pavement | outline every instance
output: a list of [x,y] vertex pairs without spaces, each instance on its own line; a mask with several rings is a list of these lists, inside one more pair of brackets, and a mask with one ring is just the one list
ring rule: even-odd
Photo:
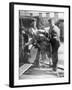
[[57,69],[57,71],[53,71],[51,67],[50,69],[47,64],[47,66],[44,65],[43,67],[43,65],[39,67],[35,67],[33,66],[31,67],[20,76],[19,75],[19,79],[38,79],[49,78],[53,78],[64,77],[64,70],[60,69]]
[[58,58],[59,58],[58,62],[58,66],[57,71],[53,71],[51,67],[49,67],[48,62],[48,60],[44,60],[44,62],[40,63],[40,66],[38,67],[36,67],[32,64],[26,64],[22,65],[19,69],[19,79],[37,79],[41,78],[39,79],[44,78],[53,78],[64,77],[64,45],[62,42],[58,51]]

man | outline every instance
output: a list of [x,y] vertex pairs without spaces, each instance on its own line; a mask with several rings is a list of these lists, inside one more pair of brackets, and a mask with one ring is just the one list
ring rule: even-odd
[[[31,46],[31,45],[35,47],[36,49],[37,47],[37,52],[36,57],[34,63],[34,65],[38,67],[40,62],[39,63],[40,55],[41,53],[42,59],[42,60],[46,59],[46,51],[48,50],[47,47],[49,48],[49,44],[48,46],[49,42],[49,40],[47,40],[47,38],[45,34],[46,34],[45,31],[46,30],[40,30],[42,29],[38,30],[36,26],[36,22],[37,22],[36,19],[32,20],[32,26],[29,31],[30,31],[32,35],[29,42],[25,44],[30,46]],[[34,54],[33,53],[33,55],[34,55]],[[48,55],[49,55],[49,54],[48,53]]]
[[[28,46],[30,50],[32,52],[30,53],[31,55],[32,60],[30,59],[30,63],[32,61],[32,63],[34,63],[34,66],[37,66],[38,67],[39,66],[39,58],[40,58],[40,49],[39,49],[39,46],[38,47],[37,40],[38,39],[37,36],[38,34],[37,34],[38,33],[38,30],[36,24],[37,24],[37,20],[35,19],[33,19],[31,24],[31,28],[29,29],[29,41],[25,44],[25,46]],[[37,48],[37,53],[36,53],[36,56],[35,53],[33,53],[33,52],[35,52],[34,50],[36,50],[35,47]],[[33,55],[31,53],[33,53]],[[33,57],[33,58],[32,57]],[[36,58],[35,58],[36,57]],[[34,62],[33,62],[34,61]]]
[[50,41],[52,49],[52,60],[53,66],[52,64],[53,70],[54,71],[58,70],[57,69],[58,57],[58,49],[60,45],[60,29],[54,24],[53,19],[49,19],[48,21],[50,28],[49,33],[50,37]]
[[23,59],[24,63],[28,63],[28,53],[29,51],[28,46],[24,46],[26,47],[23,46],[28,42],[28,33],[27,35],[26,30],[23,26],[22,31],[22,44],[23,56],[24,56]]
[[[51,53],[50,42],[48,30],[48,29],[47,27],[47,32],[44,28],[43,30],[39,30],[40,34],[39,32],[40,40],[39,38],[40,42],[41,43],[39,43],[41,47],[40,46],[41,57],[43,58],[41,58],[43,62],[47,60],[47,58],[48,56],[48,60],[49,66],[51,64],[50,60],[51,62],[50,57],[51,59]],[[47,57],[46,56],[47,54]]]

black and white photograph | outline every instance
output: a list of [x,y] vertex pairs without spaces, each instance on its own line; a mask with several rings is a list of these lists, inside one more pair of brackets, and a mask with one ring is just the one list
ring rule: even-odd
[[58,13],[60,12],[44,12],[40,11],[20,10],[19,13],[19,71],[20,69],[19,75],[19,79],[24,79],[41,78],[53,78],[64,77],[64,13],[62,12]]
[[65,6],[59,7],[58,5],[57,7],[53,5],[54,6],[47,5],[49,6],[41,5],[41,7],[38,3],[38,5],[26,5],[28,4],[22,5],[24,4],[20,5],[16,4],[14,6],[14,62],[13,60],[14,68],[14,76],[13,83],[14,81],[14,86],[26,85],[40,85],[47,84],[64,83],[69,83],[69,63],[70,65],[69,56],[69,7]]

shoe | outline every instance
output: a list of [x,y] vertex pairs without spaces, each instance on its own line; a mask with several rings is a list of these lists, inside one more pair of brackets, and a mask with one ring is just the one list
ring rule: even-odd
[[49,65],[50,68],[53,68],[53,65]]
[[39,67],[41,65],[33,63],[34,68],[35,67]]
[[53,68],[53,71],[57,71],[57,68]]

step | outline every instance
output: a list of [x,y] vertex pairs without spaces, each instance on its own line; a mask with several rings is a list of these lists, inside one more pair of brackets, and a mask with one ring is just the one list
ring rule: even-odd
[[20,76],[32,66],[32,64],[26,64],[22,65],[19,69],[19,76]]

